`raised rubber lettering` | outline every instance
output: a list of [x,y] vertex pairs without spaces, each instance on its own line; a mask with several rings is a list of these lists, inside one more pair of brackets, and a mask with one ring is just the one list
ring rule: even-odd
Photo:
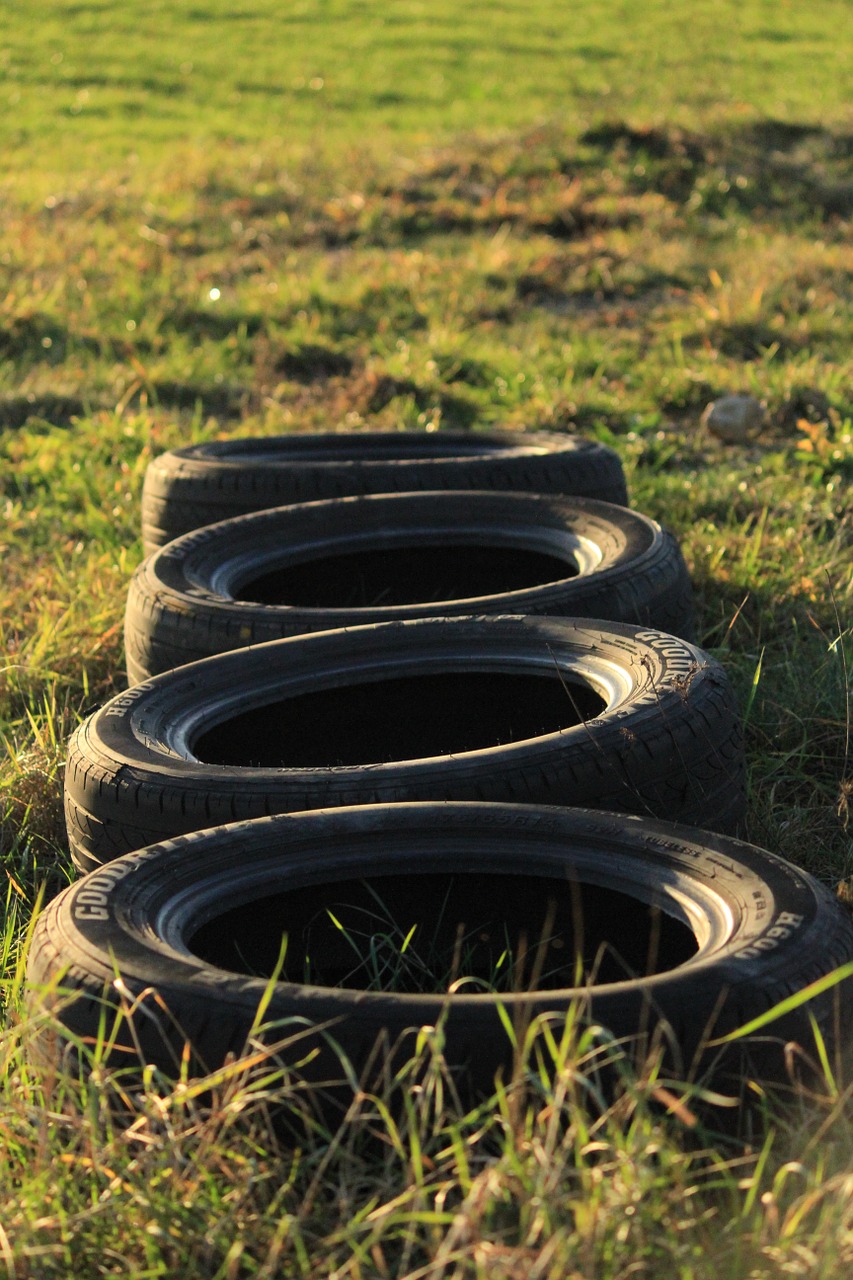
[[112,701],[104,712],[105,716],[118,716],[123,715],[125,711],[132,707],[135,701],[145,694],[149,689],[149,681],[128,690]]

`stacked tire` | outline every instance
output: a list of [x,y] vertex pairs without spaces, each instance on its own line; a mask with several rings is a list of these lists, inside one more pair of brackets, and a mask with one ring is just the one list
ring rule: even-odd
[[[785,1074],[787,1039],[840,1045],[848,1034],[840,986],[824,988],[765,1027],[760,1015],[853,958],[853,925],[832,896],[807,875],[735,838],[746,809],[741,723],[722,666],[696,646],[689,577],[676,541],[649,518],[629,510],[620,460],[602,446],[555,436],[413,436],[405,433],[224,442],[177,451],[151,463],[142,496],[146,559],[130,583],[125,626],[130,687],[81,724],[69,747],[64,797],[71,856],[85,876],[47,907],[34,936],[28,969],[33,988],[55,998],[57,1015],[78,1052],[101,1024],[104,1002],[126,1012],[112,1047],[175,1072],[188,1046],[195,1071],[209,1071],[260,1035],[277,1059],[315,1083],[333,1078],[335,1055],[345,1055],[358,1075],[411,1050],[410,1028],[440,1025],[448,1065],[480,1096],[512,1061],[505,1016],[561,1021],[578,1002],[618,1039],[652,1036],[676,1070],[706,1072],[735,1086],[748,1071],[778,1082]],[[397,962],[415,935],[453,959],[436,993],[378,988],[348,947],[380,902],[399,938]],[[537,961],[525,987],[504,958],[534,939]],[[462,937],[470,974],[455,972]],[[757,1018],[761,1036],[738,1034]]]
[[147,557],[130,581],[125,621],[125,643],[131,684],[203,657],[280,638],[345,627],[421,618],[498,614],[600,618],[652,627],[692,641],[695,633],[691,583],[676,540],[647,516],[610,503],[576,497],[468,490],[349,497],[305,503],[232,518],[183,535]]
[[171,451],[152,461],[146,473],[142,498],[143,547],[149,552],[185,533],[233,516],[309,501],[363,494],[465,490],[519,491],[591,497],[622,505],[628,500],[623,468],[617,454],[594,441],[549,433],[472,433],[364,432],[355,434],[320,434],[209,442]]

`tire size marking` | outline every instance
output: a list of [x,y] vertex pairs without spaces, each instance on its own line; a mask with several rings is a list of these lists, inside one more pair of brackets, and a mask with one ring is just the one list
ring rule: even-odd
[[763,953],[774,950],[781,942],[789,939],[796,930],[800,928],[804,920],[804,916],[788,912],[781,912],[763,935],[748,946],[734,953],[736,959],[752,960],[758,957]]

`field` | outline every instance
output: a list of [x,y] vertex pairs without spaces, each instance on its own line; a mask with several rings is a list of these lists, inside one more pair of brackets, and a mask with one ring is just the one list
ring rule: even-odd
[[[72,877],[60,805],[65,743],[75,724],[123,684],[122,616],[128,577],[140,558],[138,502],[147,461],[169,446],[219,436],[336,429],[542,428],[591,434],[623,457],[633,503],[678,534],[697,590],[701,643],[723,660],[741,696],[751,777],[748,838],[790,858],[853,901],[851,717],[853,396],[853,122],[845,57],[853,24],[846,0],[810,8],[780,1],[573,5],[507,0],[482,12],[451,1],[398,0],[384,10],[359,0],[198,7],[37,1],[5,17],[0,40],[3,219],[0,229],[0,493],[2,503],[0,843],[5,874],[0,1200],[0,1257],[9,1277],[97,1276],[514,1277],[838,1278],[853,1265],[853,1138],[847,1078],[831,1072],[818,1096],[800,1096],[740,1141],[695,1125],[690,1094],[667,1110],[652,1077],[627,1078],[623,1102],[598,1114],[584,1087],[585,1031],[563,1048],[563,1069],[525,1110],[510,1087],[479,1113],[457,1114],[436,1073],[395,1121],[380,1098],[363,1098],[336,1138],[308,1125],[297,1146],[278,1146],[264,1119],[275,1081],[240,1063],[214,1084],[215,1107],[191,1081],[171,1090],[153,1077],[120,1122],[108,1105],[115,1086],[97,1066],[88,1083],[31,1063],[21,961],[36,907]],[[762,428],[742,443],[719,440],[700,421],[706,403],[730,391],[755,395],[766,408]]]

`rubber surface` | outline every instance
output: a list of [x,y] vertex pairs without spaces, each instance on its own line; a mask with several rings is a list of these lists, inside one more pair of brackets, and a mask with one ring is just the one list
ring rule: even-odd
[[426,799],[488,800],[575,804],[653,815],[734,832],[746,805],[741,727],[732,690],[722,667],[700,649],[665,633],[620,624],[555,618],[486,616],[383,623],[280,640],[212,657],[150,679],[117,696],[82,724],[71,739],[65,775],[65,806],[70,847],[77,866],[85,870],[160,839],[243,818],[315,808]]
[[473,432],[364,432],[297,435],[209,442],[167,452],[148,464],[142,496],[142,540],[147,553],[190,530],[249,512],[332,497],[418,490],[463,489],[517,490],[586,496],[624,505],[628,498],[621,461],[614,451],[594,441],[555,433]]
[[588,499],[518,493],[442,492],[343,498],[281,508],[224,521],[178,538],[146,559],[131,579],[125,619],[127,670],[131,684],[209,655],[282,637],[353,625],[441,614],[506,613],[595,617],[651,626],[692,640],[695,631],[689,575],[676,541],[653,520],[625,508]]
[[[379,1036],[383,1037],[382,1066],[395,1064],[394,1044],[410,1054],[417,1027],[443,1025],[445,1057],[481,1092],[489,1090],[497,1070],[509,1071],[512,1053],[498,1010],[501,1005],[516,1027],[539,1017],[554,1023],[556,1038],[574,1002],[617,1038],[654,1037],[660,1020],[668,1067],[683,1078],[713,1070],[724,1085],[738,1089],[748,1071],[763,1080],[785,1080],[785,1043],[791,1039],[814,1054],[813,1018],[830,1056],[848,1040],[851,1014],[850,983],[825,991],[747,1039],[722,1047],[708,1042],[735,1030],[853,958],[853,923],[836,899],[813,879],[776,856],[727,837],[638,818],[548,807],[482,804],[406,804],[321,811],[239,823],[164,843],[121,859],[70,886],[44,910],[35,931],[27,965],[32,998],[49,1001],[70,1037],[96,1038],[104,1007],[135,1010],[116,1030],[115,1055],[119,1062],[138,1054],[174,1075],[188,1041],[192,1071],[214,1069],[253,1040],[274,1044],[273,1056],[316,1082],[341,1078],[337,1044],[360,1076],[365,1071]],[[617,891],[633,902],[637,921],[654,916],[692,936],[692,954],[648,975],[618,973],[612,982],[495,993],[415,993],[328,987],[268,979],[287,925],[287,903],[308,891],[320,902],[337,902],[331,886],[366,882],[376,887],[426,875],[447,880],[447,903],[469,881],[487,900],[495,877],[517,884],[517,903],[505,909],[509,932],[531,926],[525,895],[542,882],[557,901],[551,911],[577,920],[577,894]],[[241,927],[245,936],[260,935],[270,955],[264,971],[253,976],[245,963],[213,965],[203,953],[233,945]],[[303,938],[290,918],[292,951],[298,952]],[[401,930],[420,916],[400,909]],[[567,965],[579,939],[576,931],[567,948]],[[618,935],[610,945],[618,952],[626,944]]]

